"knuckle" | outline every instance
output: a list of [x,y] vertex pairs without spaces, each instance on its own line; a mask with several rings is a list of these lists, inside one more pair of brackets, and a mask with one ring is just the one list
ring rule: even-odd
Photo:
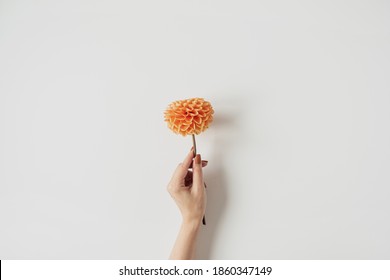
[[167,186],[167,190],[171,195],[177,193],[178,191],[177,187],[176,189],[172,184],[170,184]]

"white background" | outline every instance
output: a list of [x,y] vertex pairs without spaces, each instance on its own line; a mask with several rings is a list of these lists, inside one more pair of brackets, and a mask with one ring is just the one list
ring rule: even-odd
[[174,100],[202,96],[214,105],[215,120],[209,129],[197,138],[199,151],[210,164],[204,169],[208,190],[207,226],[203,227],[199,240],[198,259],[390,259],[390,109],[390,3],[386,1],[105,1],[40,1],[0,0],[0,259],[163,259],[168,257],[181,221],[178,210],[166,191],[166,186],[174,169],[191,148],[191,139],[173,134],[163,121],[163,110]]

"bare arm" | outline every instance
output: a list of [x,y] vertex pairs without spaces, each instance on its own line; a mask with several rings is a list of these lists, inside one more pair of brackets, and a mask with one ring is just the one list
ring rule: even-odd
[[[200,155],[196,156],[193,163],[193,155],[192,149],[182,163],[177,168],[168,186],[168,190],[178,206],[182,214],[183,220],[180,230],[170,256],[170,259],[186,260],[195,258],[195,250],[197,238],[201,223],[205,212],[206,204],[206,196],[203,179],[202,166],[207,164],[207,162],[202,162]],[[190,165],[193,165],[193,172],[189,171]]]
[[194,223],[187,222],[183,222],[181,226],[180,230],[173,248],[169,259],[174,260],[189,260],[194,259],[195,255],[195,248],[198,234],[200,226],[200,222]]

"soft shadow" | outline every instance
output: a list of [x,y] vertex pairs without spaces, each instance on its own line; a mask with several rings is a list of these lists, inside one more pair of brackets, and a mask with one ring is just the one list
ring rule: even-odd
[[233,115],[238,113],[228,109],[228,110],[219,112],[215,116],[213,123],[213,125],[219,132],[214,139],[212,151],[212,157],[208,158],[209,164],[205,173],[205,182],[207,186],[207,198],[206,221],[207,225],[203,226],[199,236],[197,248],[197,259],[210,259],[215,243],[215,239],[218,235],[219,225],[225,209],[228,199],[226,176],[224,162],[225,162],[224,155],[228,151],[230,146],[234,144],[234,140],[231,134],[237,132],[237,128],[235,128]]
[[209,170],[209,171],[205,177],[205,182],[207,186],[207,198],[206,221],[206,225],[204,225],[199,234],[197,252],[197,259],[209,259],[213,250],[215,238],[218,232],[218,226],[225,208],[227,196],[224,178],[224,172],[222,164],[223,160],[217,152],[213,158],[209,159],[209,163],[216,166]]

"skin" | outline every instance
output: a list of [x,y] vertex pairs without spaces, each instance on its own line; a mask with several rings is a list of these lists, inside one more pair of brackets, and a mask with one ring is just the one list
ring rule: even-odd
[[[178,165],[167,187],[168,191],[176,203],[182,215],[182,223],[176,240],[174,246],[170,255],[170,259],[175,260],[187,260],[194,259],[197,237],[202,223],[202,219],[205,213],[206,205],[206,194],[204,184],[202,168],[207,165],[207,161],[201,161],[201,157],[198,153],[194,159],[193,154],[193,148],[185,158],[183,162]],[[192,171],[188,170],[192,167]]]

